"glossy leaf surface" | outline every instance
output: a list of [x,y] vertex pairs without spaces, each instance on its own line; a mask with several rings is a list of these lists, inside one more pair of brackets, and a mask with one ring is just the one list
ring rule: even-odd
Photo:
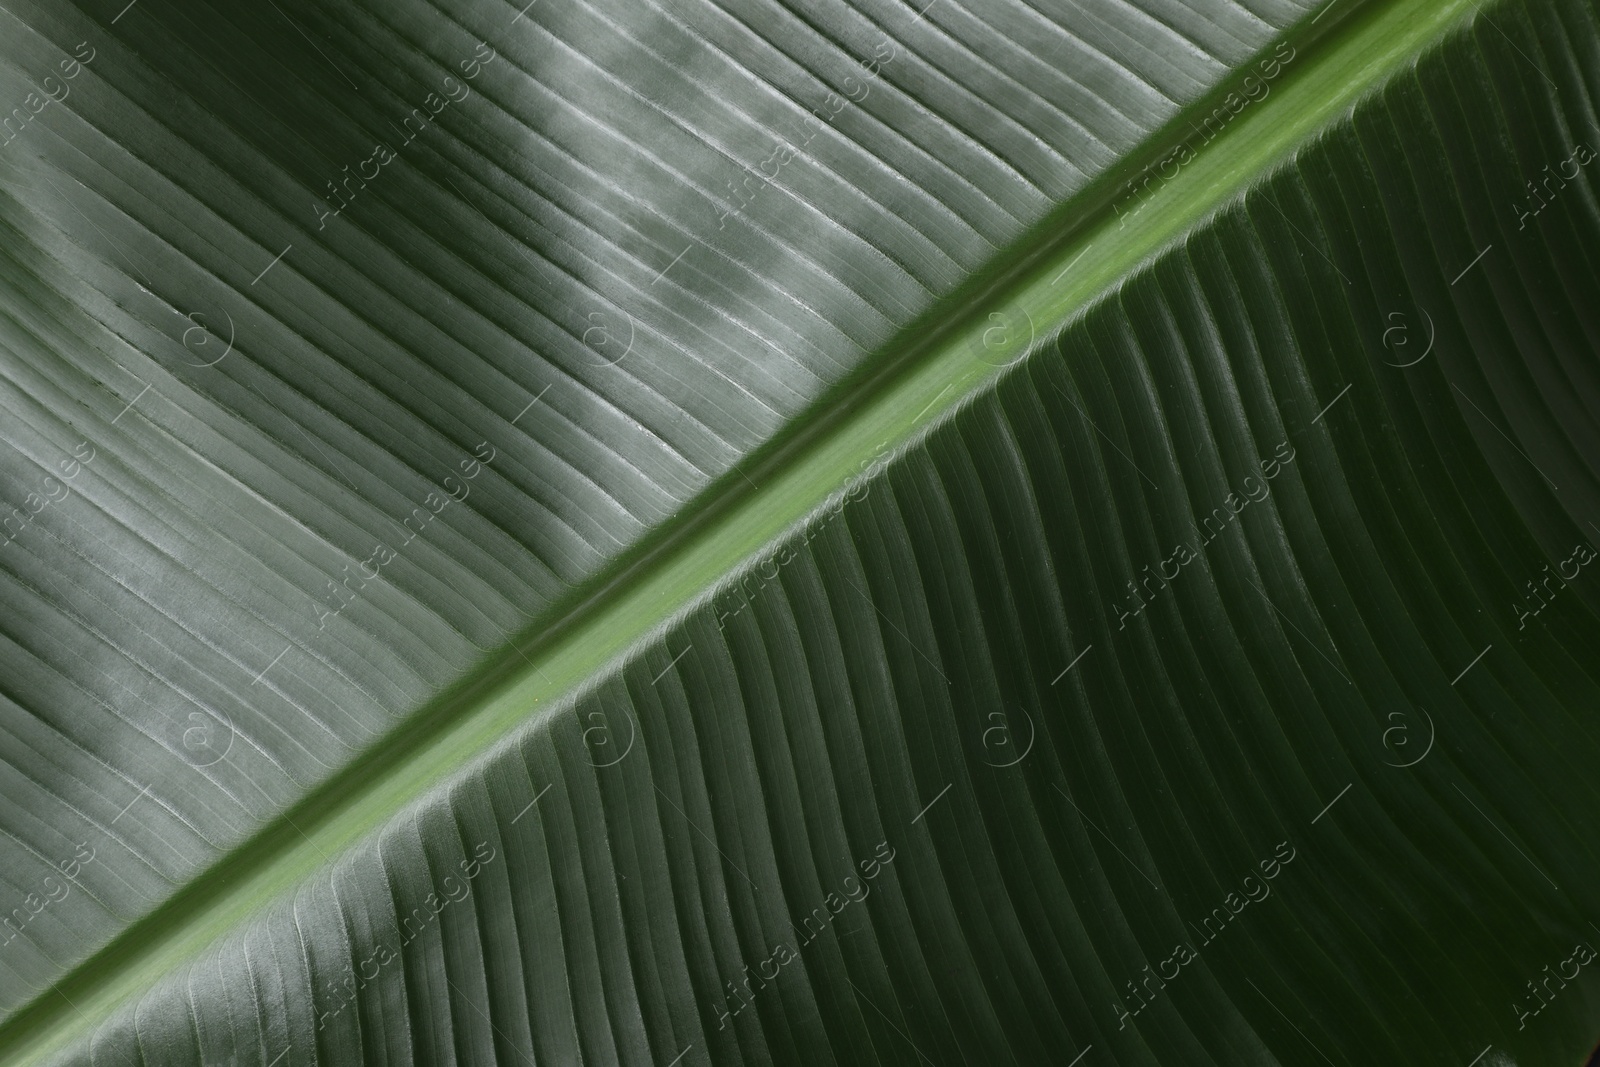
[[18,105],[0,148],[0,344],[5,435],[0,825],[7,833],[0,1049],[17,1062],[162,1063],[1570,1063],[1593,1041],[1595,675],[1596,349],[1600,39],[1591,5],[1118,3],[1056,5],[322,5],[246,9],[144,0],[118,13],[59,3],[12,6],[0,51],[0,93]]

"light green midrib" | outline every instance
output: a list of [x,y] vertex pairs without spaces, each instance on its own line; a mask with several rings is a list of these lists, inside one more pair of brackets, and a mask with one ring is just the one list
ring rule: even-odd
[[[8,1063],[33,1063],[63,1047],[305,880],[452,775],[500,746],[510,732],[542,721],[593,680],[643,647],[671,623],[705,602],[715,588],[823,507],[860,470],[862,463],[902,448],[1003,372],[977,357],[989,320],[970,314],[969,323],[905,369],[898,378],[763,480],[763,484],[645,571],[612,592],[605,602],[438,734],[434,742],[406,755],[315,826],[301,844],[208,902],[139,953],[134,965],[79,983],[78,996],[18,1040],[10,1021],[0,1028],[0,1051]],[[1173,178],[1152,192],[1144,208],[1126,221],[1111,209],[1016,283],[1009,298],[992,304],[993,309],[1026,312],[1041,339],[1052,335],[1218,209],[1234,201],[1255,181],[1470,16],[1483,0],[1380,0],[1336,28],[1312,55],[1291,61],[1263,100],[1249,104]],[[1026,339],[1013,337],[988,350],[990,360],[1002,361],[1027,349]]]

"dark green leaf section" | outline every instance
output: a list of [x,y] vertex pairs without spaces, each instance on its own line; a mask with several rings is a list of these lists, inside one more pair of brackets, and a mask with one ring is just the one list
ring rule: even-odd
[[[809,414],[829,390],[874,369],[874,354],[1011,247],[1306,14],[1304,0],[1116,1],[1087,8],[1007,2],[958,3],[586,0],[218,4],[198,0],[21,0],[0,15],[0,515],[0,829],[0,900],[28,916],[0,953],[0,1009],[12,1013],[369,752],[523,634],[543,629],[702,505],[711,485]],[[44,887],[81,844],[98,850],[73,892],[33,914]]]
[[1599,214],[1593,184],[1600,38],[1588,5],[1539,0],[1493,9],[1077,321],[873,480],[865,496],[821,517],[621,671],[502,747],[63,1057],[92,1064],[313,1063],[1468,1064],[1577,1064],[1595,1036],[1594,985],[1578,942],[1600,943],[1593,825],[1599,813],[1594,543]]

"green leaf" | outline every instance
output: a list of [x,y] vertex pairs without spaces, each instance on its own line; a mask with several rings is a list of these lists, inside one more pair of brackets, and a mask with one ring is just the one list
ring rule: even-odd
[[0,493],[13,509],[0,546],[0,826],[5,832],[0,1041],[6,1063],[1571,1063],[1592,1045],[1597,723],[1590,534],[1599,533],[1595,155],[1600,54],[1595,8],[1576,0],[1042,5],[384,5],[40,4],[12,5],[0,43],[0,427]]

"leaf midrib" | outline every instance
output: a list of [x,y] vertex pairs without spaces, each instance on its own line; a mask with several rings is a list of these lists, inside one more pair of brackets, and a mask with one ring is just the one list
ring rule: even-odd
[[[1189,119],[1216,106],[1239,82],[1237,74],[1181,113],[1117,166],[1057,209],[985,269],[935,306],[747,461],[587,585],[571,594],[492,662],[455,685],[242,844],[0,1024],[0,1059],[30,1063],[58,1049],[313,874],[455,773],[521,736],[523,729],[567,706],[583,689],[710,598],[718,586],[836,497],[865,460],[898,454],[1001,373],[972,354],[993,309],[1024,308],[1037,326],[1037,348],[1204,219],[1233,201],[1298,147],[1467,18],[1480,0],[1337,0],[1286,35],[1298,52],[1265,98],[1246,107],[1131,219],[1123,224],[1111,205],[1125,183],[1185,140]],[[991,355],[1021,353],[1016,345]]]

